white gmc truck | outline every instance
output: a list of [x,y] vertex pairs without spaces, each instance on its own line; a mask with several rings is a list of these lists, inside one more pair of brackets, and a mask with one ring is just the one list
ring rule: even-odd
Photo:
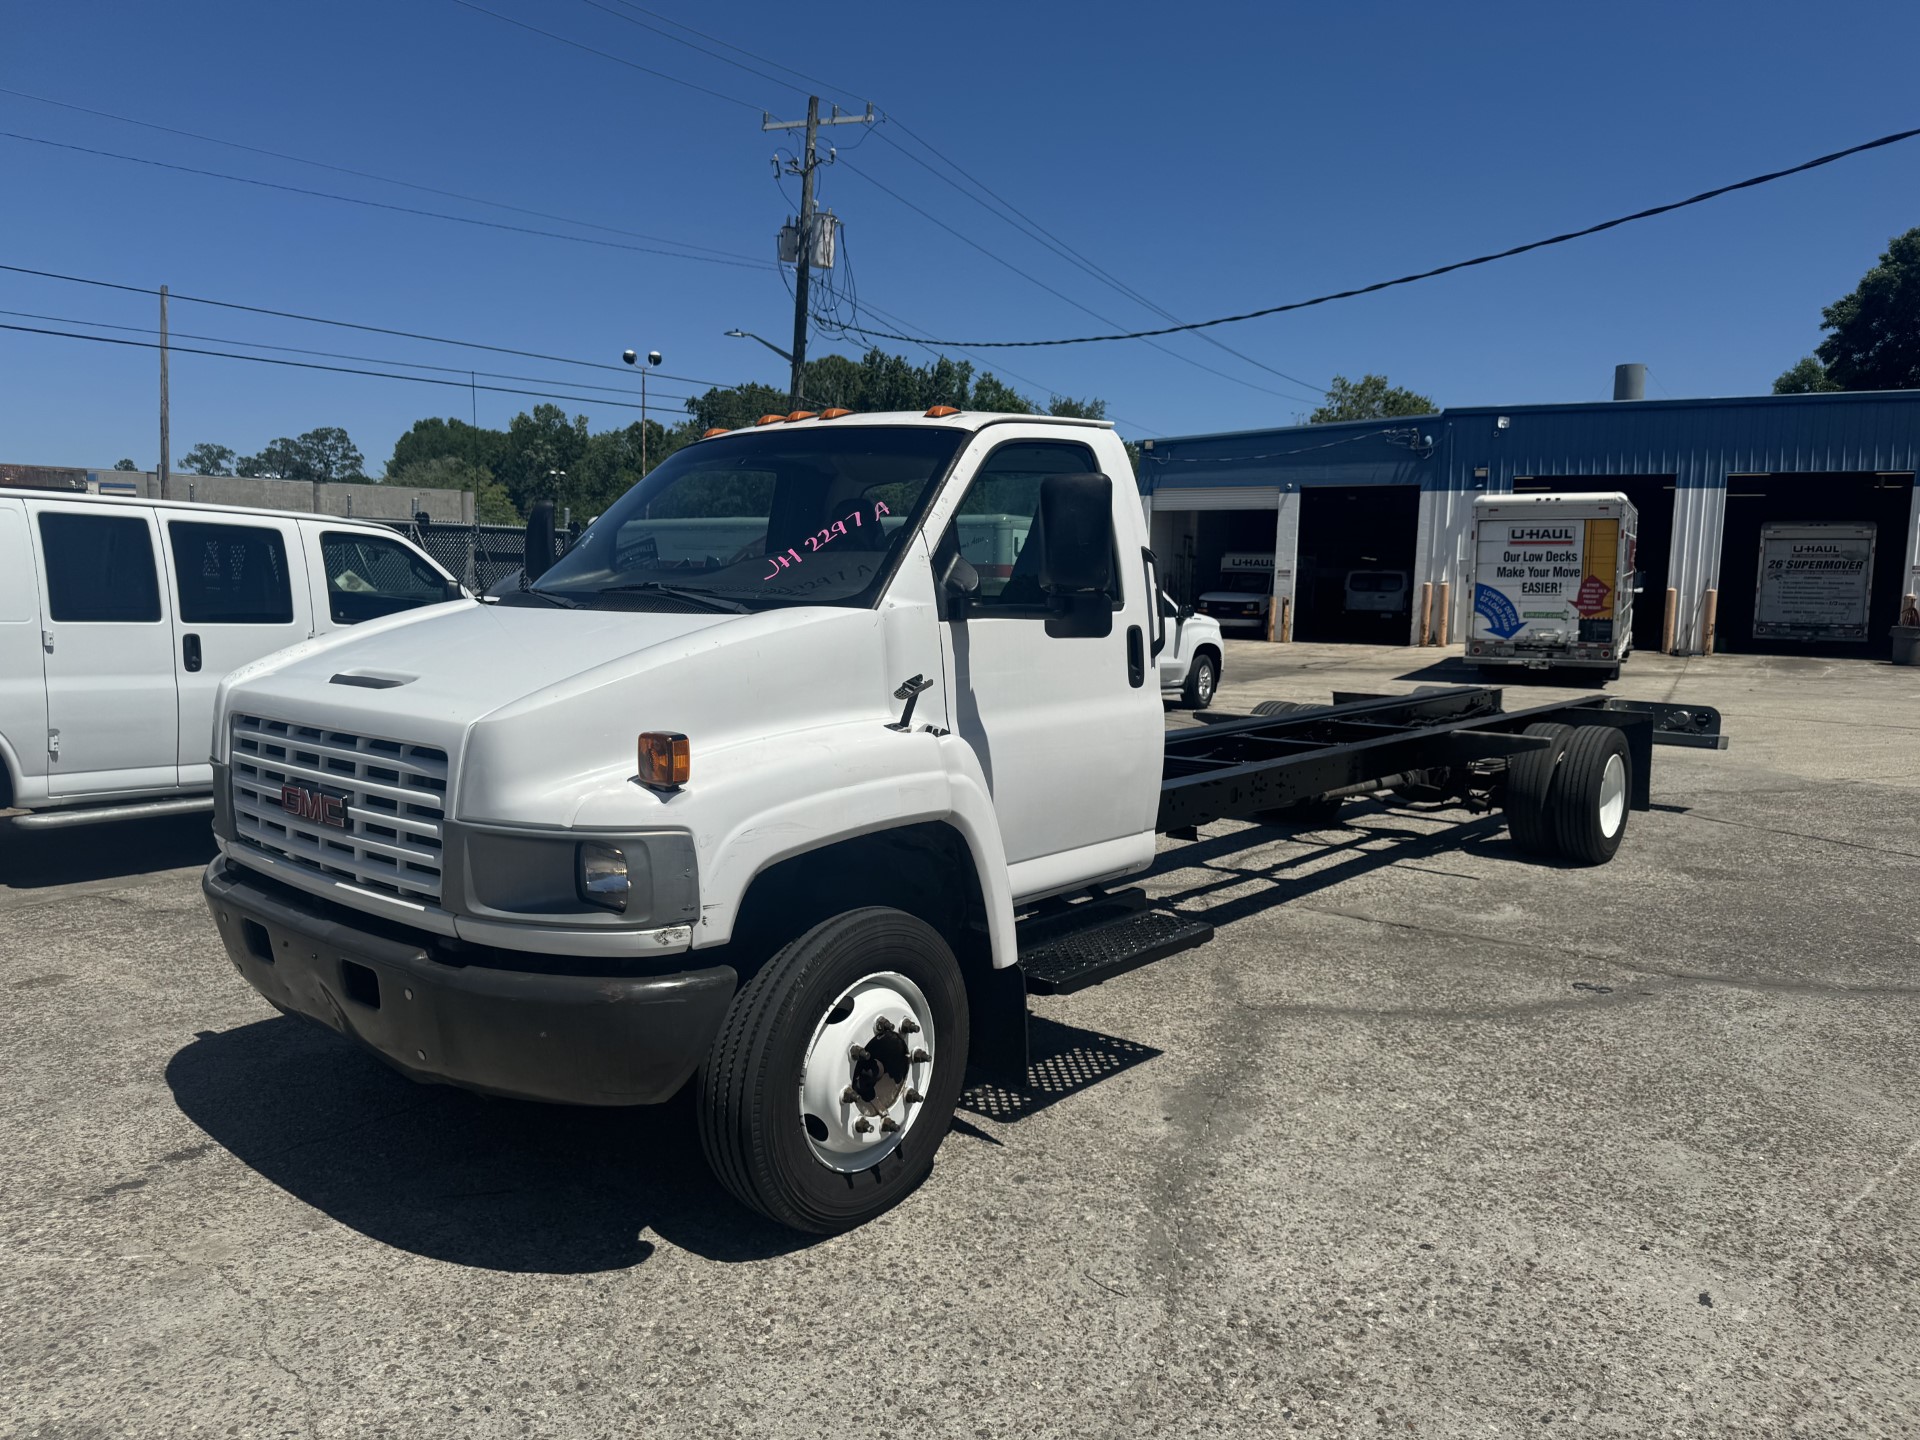
[[[1024,1082],[1026,994],[1087,985],[1211,937],[1208,924],[1107,887],[1153,862],[1158,834],[1186,837],[1218,817],[1323,821],[1343,798],[1382,791],[1506,811],[1520,848],[1593,863],[1614,854],[1631,808],[1646,808],[1652,743],[1722,745],[1713,711],[1594,698],[1509,714],[1497,690],[1472,688],[1289,706],[1168,733],[1156,667],[1167,623],[1125,450],[1107,424],[934,409],[922,414],[797,413],[706,438],[662,462],[522,591],[388,618],[305,643],[236,672],[220,687],[213,735],[218,855],[203,880],[213,918],[236,968],[274,1006],[333,1027],[414,1078],[535,1100],[598,1105],[660,1103],[692,1081],[706,1155],[739,1200],[799,1230],[844,1231],[897,1202],[928,1174],[970,1068]],[[1025,517],[1029,538],[998,575],[971,565],[956,538],[975,515]]]

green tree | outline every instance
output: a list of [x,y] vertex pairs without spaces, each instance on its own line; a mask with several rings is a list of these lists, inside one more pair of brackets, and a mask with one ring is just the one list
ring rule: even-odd
[[1032,402],[989,372],[985,372],[975,381],[967,409],[1001,413],[1030,414],[1034,408]]
[[364,458],[345,430],[337,427],[321,427],[293,438],[281,437],[270,442],[256,455],[239,457],[234,463],[234,473],[244,476],[318,482],[364,481]]
[[1050,397],[1047,413],[1055,417],[1074,418],[1099,421],[1107,418],[1106,405],[1103,400],[1092,398],[1082,400],[1056,395]]
[[389,477],[411,463],[451,456],[496,474],[500,472],[507,450],[507,437],[504,431],[479,427],[454,418],[431,418],[418,421],[396,441],[392,457],[385,467]]
[[200,475],[225,475],[231,473],[236,454],[230,447],[208,442],[202,442],[191,449],[182,457],[181,464],[184,469]]
[[553,499],[557,504],[572,505],[570,492],[589,441],[588,421],[584,415],[568,418],[560,406],[544,403],[514,417],[508,426],[506,451],[498,476],[508,488],[516,507],[526,514],[539,499]]
[[1850,391],[1920,388],[1920,226],[1892,239],[1876,265],[1865,274],[1856,289],[1823,310],[1822,328],[1831,332],[1815,351],[1833,388]]
[[130,472],[137,471],[138,467],[131,458],[123,458],[116,461],[113,467],[116,471],[125,471]]
[[476,517],[481,524],[518,525],[524,523],[524,517],[517,511],[507,490],[488,470],[452,455],[412,461],[396,469],[389,469],[384,484],[413,489],[456,489],[474,492]]
[[1774,380],[1772,389],[1774,394],[1796,394],[1840,391],[1842,387],[1834,382],[1816,357],[1807,355]]
[[1314,424],[1432,414],[1437,408],[1429,397],[1390,384],[1385,376],[1368,373],[1355,382],[1337,374],[1332,378],[1326,401],[1309,415],[1308,424]]

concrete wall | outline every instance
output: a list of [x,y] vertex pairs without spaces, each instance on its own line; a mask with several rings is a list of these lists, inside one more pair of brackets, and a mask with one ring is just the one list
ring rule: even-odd
[[424,489],[368,483],[318,483],[264,478],[170,474],[165,496],[155,472],[68,469],[55,467],[0,467],[21,472],[19,480],[1,483],[37,483],[53,489],[58,481],[71,480],[75,489],[83,478],[87,491],[266,509],[290,510],[363,519],[408,520],[418,511],[425,511],[433,522],[471,524],[474,518],[472,492],[450,489]]

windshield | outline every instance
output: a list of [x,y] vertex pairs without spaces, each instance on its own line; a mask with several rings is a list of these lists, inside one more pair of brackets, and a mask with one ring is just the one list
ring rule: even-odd
[[1350,591],[1360,593],[1392,594],[1401,592],[1406,586],[1406,576],[1399,572],[1365,572],[1357,571],[1350,574],[1348,584]]
[[946,428],[869,426],[754,431],[697,443],[673,454],[597,519],[534,586],[534,592],[589,604],[598,596],[656,591],[706,594],[752,610],[796,603],[856,606],[871,604],[923,508],[967,434]]

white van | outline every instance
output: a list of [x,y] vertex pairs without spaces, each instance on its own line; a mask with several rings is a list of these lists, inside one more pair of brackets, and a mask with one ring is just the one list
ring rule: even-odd
[[371,618],[464,597],[456,580],[404,537],[385,526],[310,514],[0,488],[0,815],[19,827],[36,828],[211,809],[210,739],[216,687],[229,672],[297,642]]

